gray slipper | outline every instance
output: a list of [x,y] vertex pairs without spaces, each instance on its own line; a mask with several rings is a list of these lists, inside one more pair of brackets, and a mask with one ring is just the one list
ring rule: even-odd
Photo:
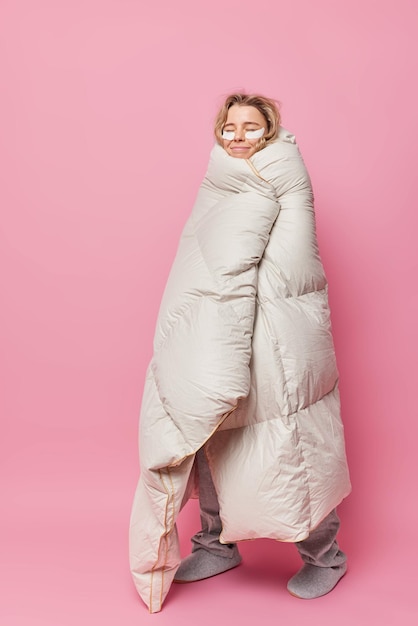
[[231,554],[226,556],[221,556],[212,553],[204,549],[198,549],[194,551],[182,561],[174,577],[174,582],[181,583],[193,582],[211,577],[225,572],[237,566],[241,563],[241,557],[235,544],[230,546]]
[[327,594],[335,587],[339,580],[343,577],[347,570],[347,565],[344,563],[340,565],[332,567],[320,567],[310,564],[304,564],[302,568],[289,580],[287,587],[288,591],[294,596],[303,599],[313,599]]

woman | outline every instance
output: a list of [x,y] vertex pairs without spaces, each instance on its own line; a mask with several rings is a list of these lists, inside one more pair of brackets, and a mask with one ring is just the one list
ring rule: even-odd
[[[159,611],[172,581],[192,582],[227,571],[241,562],[236,541],[261,537],[295,542],[304,564],[288,584],[289,592],[301,598],[315,598],[331,591],[346,570],[346,558],[335,541],[339,523],[335,508],[350,490],[339,410],[338,380],[329,317],[326,282],[317,247],[311,185],[294,137],[282,128],[275,102],[265,97],[234,94],[227,98],[215,123],[215,147],[191,215],[185,227],[161,305],[154,344],[154,355],[148,370],[141,414],[140,439],[141,475],[135,497],[131,522],[131,568],[138,591],[152,612]],[[193,539],[193,551],[181,564],[175,521],[197,480],[203,529]]]

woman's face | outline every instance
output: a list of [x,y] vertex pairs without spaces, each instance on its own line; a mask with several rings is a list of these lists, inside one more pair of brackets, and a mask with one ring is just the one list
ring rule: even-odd
[[246,133],[250,132],[250,137],[253,131],[261,131],[262,128],[266,134],[267,130],[267,122],[263,114],[256,108],[252,106],[236,105],[232,105],[228,111],[227,119],[223,128],[223,133],[231,133],[231,138],[223,138],[222,143],[223,147],[230,156],[247,159],[253,155],[256,151],[259,138],[246,137]]

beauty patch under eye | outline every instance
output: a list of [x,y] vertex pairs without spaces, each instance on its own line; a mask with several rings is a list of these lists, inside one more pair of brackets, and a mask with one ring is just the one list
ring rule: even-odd
[[222,138],[226,139],[227,140],[233,140],[235,136],[235,131],[229,131],[223,130],[222,133]]
[[250,130],[245,132],[245,138],[248,139],[257,139],[261,138],[264,134],[265,133],[265,129],[264,127],[256,130]]

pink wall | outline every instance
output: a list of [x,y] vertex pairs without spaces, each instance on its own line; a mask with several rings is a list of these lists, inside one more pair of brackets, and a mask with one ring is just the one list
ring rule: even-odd
[[[0,464],[2,490],[0,520],[17,549],[11,553],[7,579],[11,599],[22,581],[15,551],[30,552],[34,527],[44,542],[43,556],[61,548],[61,535],[42,531],[48,520],[82,522],[105,517],[119,520],[125,534],[137,472],[136,432],[144,372],[150,356],[155,317],[180,232],[204,172],[212,143],[211,124],[222,95],[237,89],[256,90],[281,100],[284,125],[296,134],[314,182],[320,246],[329,280],[348,449],[354,492],[342,508],[344,545],[362,562],[392,546],[408,562],[404,538],[414,536],[418,521],[416,498],[416,457],[417,321],[418,315],[416,234],[418,225],[414,188],[417,178],[417,9],[415,0],[329,0],[253,3],[248,0],[214,0],[205,7],[195,0],[153,3],[130,0],[3,0],[0,4],[0,201],[1,205],[0,266],[1,423]],[[121,568],[127,567],[126,545],[119,540]]]

